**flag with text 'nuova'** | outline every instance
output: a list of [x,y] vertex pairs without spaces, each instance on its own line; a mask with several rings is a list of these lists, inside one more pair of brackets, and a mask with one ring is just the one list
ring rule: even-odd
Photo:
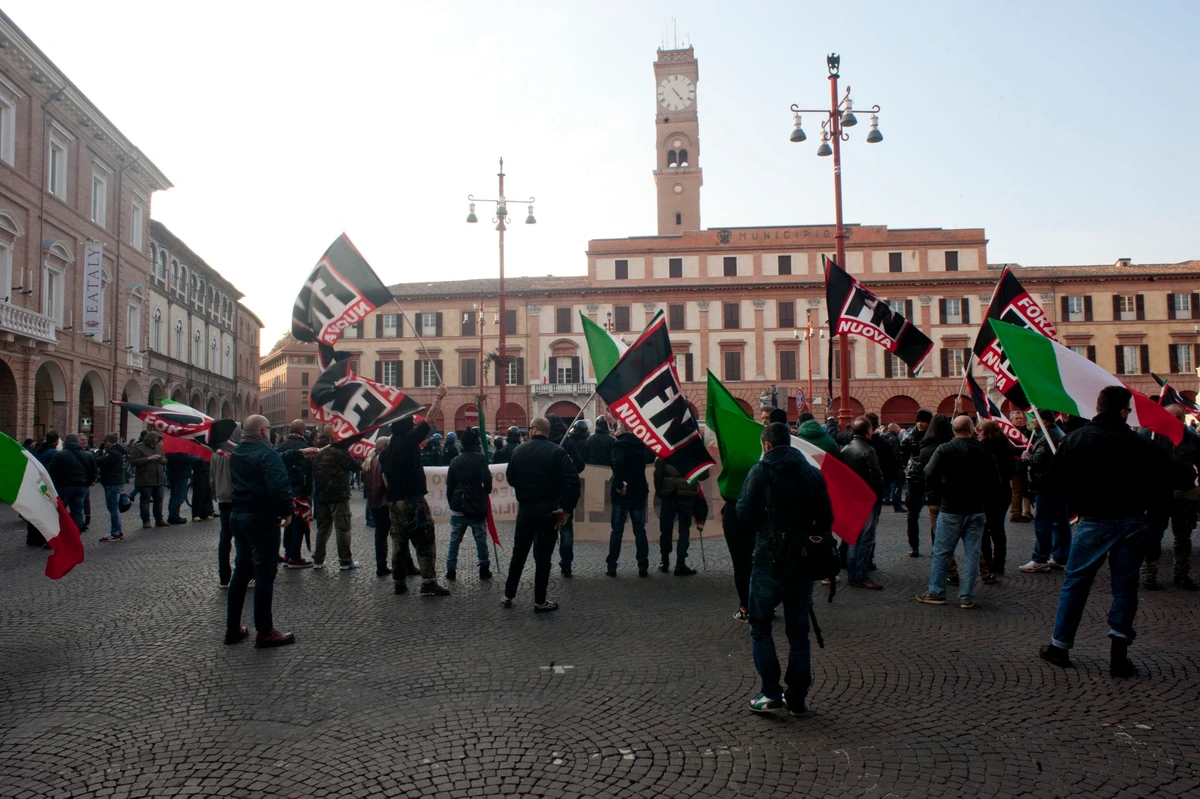
[[973,376],[972,371],[968,369],[965,376],[965,380],[978,417],[982,420],[991,420],[997,423],[1011,442],[1018,447],[1026,448],[1030,442],[1021,430],[1008,419],[980,386]]
[[824,261],[828,309],[834,324],[834,335],[848,334],[863,337],[876,343],[895,355],[908,366],[913,375],[918,375],[933,348],[933,342],[886,301],[879,298],[828,257],[822,256]]

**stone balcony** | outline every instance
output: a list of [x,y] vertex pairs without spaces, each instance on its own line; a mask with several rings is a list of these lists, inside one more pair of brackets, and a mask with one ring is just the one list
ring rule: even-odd
[[547,384],[532,384],[530,393],[535,396],[549,395],[560,396],[588,396],[596,389],[596,383],[549,383]]
[[57,344],[56,323],[52,318],[24,308],[0,301],[0,335],[6,342],[17,342],[23,344]]

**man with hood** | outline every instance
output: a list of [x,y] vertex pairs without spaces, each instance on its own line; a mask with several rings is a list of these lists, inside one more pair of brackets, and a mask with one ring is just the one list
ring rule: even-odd
[[796,436],[813,444],[833,456],[840,457],[840,449],[834,440],[812,414],[805,412],[799,416],[799,425]]
[[[833,512],[825,480],[797,448],[790,446],[790,432],[785,424],[771,423],[762,432],[763,459],[748,471],[737,501],[737,516],[754,530],[755,540],[749,594],[749,617],[754,662],[762,681],[761,693],[750,702],[750,710],[760,713],[773,713],[787,709],[795,716],[804,713],[807,693],[812,681],[809,636],[812,581],[804,579],[773,559],[770,544],[773,534],[786,532],[803,536],[831,530]],[[780,683],[780,669],[771,628],[776,608],[783,604],[785,629],[789,644],[789,658],[785,679],[787,686],[786,694]]]
[[589,437],[588,423],[583,419],[578,419],[573,425],[569,434],[580,456],[584,458],[584,462],[586,463],[585,451],[586,447],[586,443]]
[[84,500],[97,475],[97,468],[94,456],[82,447],[78,434],[70,433],[63,440],[63,448],[50,462],[48,470],[59,495],[79,529],[85,529]]
[[135,471],[135,487],[139,492],[139,507],[143,528],[152,528],[150,513],[152,503],[156,526],[164,528],[167,524],[163,517],[163,491],[165,458],[161,448],[161,433],[151,430],[130,449],[130,462]]
[[653,455],[641,440],[621,423],[614,420],[617,437],[611,449],[612,479],[610,485],[610,497],[612,505],[610,543],[607,561],[607,576],[616,577],[626,519],[631,519],[635,540],[635,550],[639,577],[648,577],[648,543],[645,526],[649,488],[645,473],[647,465],[653,462]]
[[454,459],[460,454],[460,450],[457,444],[457,434],[454,432],[449,432],[446,436],[444,445],[441,465],[449,466]]
[[489,496],[493,487],[493,479],[486,456],[481,452],[478,428],[467,428],[460,439],[464,450],[448,468],[446,482],[446,495],[451,514],[451,533],[446,562],[446,579],[456,580],[456,568],[459,548],[469,526],[476,544],[480,580],[488,580],[492,577],[487,545],[486,521]]
[[[582,473],[585,463],[583,453],[579,446],[579,439],[573,433],[569,434],[565,423],[557,414],[547,413],[546,418],[550,425],[549,439],[566,451],[576,474]],[[559,534],[560,567],[563,578],[572,577],[573,553],[573,515],[570,515],[560,529]],[[585,425],[584,436],[586,444],[586,427]]]
[[607,419],[602,416],[595,420],[595,433],[588,437],[584,450],[584,458],[585,464],[598,465],[611,468],[611,452],[614,442]]
[[902,473],[907,485],[905,496],[905,502],[907,509],[907,533],[910,557],[919,557],[920,549],[919,523],[921,511],[925,503],[926,497],[924,475],[924,460],[922,453],[926,433],[934,416],[932,411],[922,408],[917,411],[914,424],[905,438],[901,441]]

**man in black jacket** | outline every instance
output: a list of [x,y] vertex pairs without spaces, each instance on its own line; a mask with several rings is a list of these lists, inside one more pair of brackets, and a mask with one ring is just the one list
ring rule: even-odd
[[905,504],[907,508],[907,533],[910,557],[918,557],[920,549],[919,523],[921,511],[925,502],[925,492],[923,468],[920,464],[920,453],[926,433],[933,418],[933,412],[923,408],[917,411],[914,425],[901,443],[902,464],[901,468],[907,485],[905,493]]
[[392,423],[389,444],[382,457],[381,463],[387,489],[390,518],[390,535],[392,542],[392,573],[395,594],[407,593],[405,561],[410,539],[417,550],[422,579],[421,596],[447,596],[451,593],[436,581],[435,527],[426,497],[428,492],[420,448],[430,432],[429,418],[436,418],[448,389],[439,384],[434,402],[430,404],[423,421],[415,426],[411,417]]
[[986,510],[990,491],[999,481],[999,473],[993,456],[975,437],[974,422],[966,415],[953,419],[954,438],[938,447],[924,468],[927,486],[940,496],[940,509],[937,522],[928,590],[917,596],[917,602],[944,606],[949,563],[960,539],[963,543],[964,553],[959,595],[961,609],[975,608],[974,590],[979,571],[981,541],[986,519]]
[[104,491],[106,506],[110,516],[110,531],[108,535],[100,538],[100,542],[117,542],[123,540],[122,518],[120,507],[120,497],[126,482],[125,463],[128,451],[120,442],[116,433],[107,433],[103,440],[101,456],[99,462],[99,479]]
[[[815,532],[829,532],[833,521],[833,511],[824,478],[790,442],[790,432],[786,424],[776,423],[766,425],[761,436],[764,458],[749,470],[737,501],[737,516],[755,535],[749,594],[749,617],[754,662],[762,681],[761,693],[749,703],[752,711],[767,714],[788,709],[794,716],[803,713],[811,678],[809,627],[812,581],[791,573],[785,564],[774,562],[770,545],[773,534],[786,533],[801,540]],[[784,624],[789,644],[789,657],[785,680],[787,684],[786,695],[780,683],[780,671],[771,628],[776,609],[782,603]]]
[[77,526],[82,531],[85,527],[84,502],[91,485],[96,481],[97,471],[96,463],[93,455],[82,447],[78,435],[72,433],[63,438],[63,448],[51,459],[48,468],[56,490]]
[[[577,474],[582,473],[585,463],[583,452],[580,446],[579,437],[568,431],[565,422],[555,414],[549,413],[545,416],[550,425],[549,440],[563,448],[572,462]],[[573,544],[574,537],[573,514],[562,526],[559,532],[560,569],[564,578],[571,578],[574,555]],[[586,427],[583,438],[586,444]]]
[[446,579],[455,581],[458,553],[467,528],[471,529],[476,546],[480,580],[491,580],[490,563],[487,542],[486,521],[489,496],[493,488],[493,480],[487,459],[481,452],[478,428],[467,428],[461,436],[462,451],[450,465],[447,472],[446,491],[447,500],[451,513],[451,533],[446,562]]
[[882,505],[882,497],[885,481],[876,448],[871,441],[871,422],[865,417],[859,417],[851,424],[852,440],[841,450],[841,460],[855,472],[875,493],[875,502],[870,515],[854,546],[848,548],[846,554],[846,566],[849,585],[874,590],[882,590],[883,586],[874,582],[869,576],[871,554],[874,548],[875,537]]
[[[1031,560],[1018,568],[1023,573],[1042,573],[1064,568],[1068,560],[1072,536],[1066,499],[1052,491],[1044,480],[1054,458],[1054,449],[1059,447],[1065,433],[1057,426],[1054,410],[1039,409],[1038,414],[1050,438],[1043,433],[1041,425],[1037,426],[1022,462],[1027,474],[1026,487],[1032,495],[1035,542]],[[1013,477],[1009,483],[1020,485]]]
[[612,479],[610,485],[610,498],[612,506],[610,542],[606,574],[610,577],[616,577],[626,519],[631,519],[635,540],[635,552],[640,577],[648,577],[648,543],[645,526],[649,487],[645,474],[646,466],[653,461],[653,455],[637,436],[627,430],[623,424],[613,421],[618,434],[611,450]]
[[[296,419],[289,424],[289,434],[276,446],[287,472],[290,487],[294,496],[311,502],[313,479],[312,458],[317,452],[306,437],[307,429],[304,420]],[[283,535],[284,563],[289,569],[311,568],[312,562],[303,558],[301,547],[307,523],[299,514],[293,514]]]
[[1095,574],[1107,562],[1111,570],[1112,604],[1107,618],[1111,643],[1110,674],[1115,677],[1130,677],[1137,673],[1126,652],[1136,635],[1133,624],[1137,608],[1138,569],[1143,555],[1149,514],[1170,503],[1169,460],[1158,448],[1131,430],[1126,421],[1131,409],[1132,393],[1123,386],[1108,386],[1099,391],[1094,419],[1064,438],[1045,478],[1050,490],[1060,492],[1079,517],[1061,588],[1051,645],[1040,648],[1040,657],[1060,667],[1070,667],[1069,656]]
[[535,560],[534,612],[556,611],[558,604],[547,599],[546,593],[557,532],[571,516],[578,501],[579,483],[576,469],[566,451],[549,440],[550,424],[547,419],[539,417],[530,424],[530,440],[516,450],[508,465],[506,479],[514,491],[519,504],[512,554],[502,605],[511,608],[531,546]]
[[603,466],[611,469],[611,450],[615,441],[610,434],[609,422],[603,417],[597,417],[595,424],[596,428],[595,433],[588,437],[584,450],[584,459],[586,464]]
[[[1173,533],[1174,543],[1173,584],[1186,590],[1197,590],[1198,586],[1190,576],[1192,553],[1191,534],[1197,523],[1197,510],[1200,491],[1197,487],[1197,475],[1200,470],[1200,436],[1185,425],[1183,439],[1177,447],[1164,437],[1143,429],[1141,434],[1155,443],[1171,461],[1171,488],[1173,495],[1170,505],[1151,514],[1145,560],[1142,570],[1142,587],[1148,590],[1158,590],[1157,574],[1163,536],[1169,521]],[[1185,410],[1180,405],[1170,405],[1165,408],[1183,423],[1186,418]]]
[[254,618],[257,633],[254,646],[261,648],[292,644],[295,639],[293,633],[282,633],[274,628],[272,612],[273,587],[277,570],[281,527],[286,524],[292,513],[292,496],[286,471],[280,456],[269,444],[269,421],[261,415],[253,415],[244,420],[242,440],[231,455],[230,471],[232,504],[230,519],[236,551],[234,569],[227,596],[227,625],[224,639],[226,644],[236,644],[248,637],[249,631],[240,622],[246,591],[251,579],[255,579]]

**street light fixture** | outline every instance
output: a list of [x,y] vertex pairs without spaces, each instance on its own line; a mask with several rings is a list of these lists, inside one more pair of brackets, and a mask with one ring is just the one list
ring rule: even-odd
[[[505,196],[503,162],[500,157],[498,177],[498,197],[494,199],[478,198],[468,194],[470,210],[467,220],[469,224],[477,221],[474,211],[475,202],[488,202],[495,203],[495,215],[493,220],[496,224],[495,230],[499,232],[499,274],[497,319],[499,340],[497,355],[497,368],[505,371],[499,382],[500,388],[499,407],[496,417],[497,429],[503,429],[506,400],[507,369],[505,309],[504,256],[504,234],[507,229],[506,221],[508,217],[507,200]],[[533,214],[534,197],[530,196],[527,200],[521,201],[529,205],[529,211],[525,224],[536,224]],[[480,354],[481,360],[483,355],[482,350]]]
[[[839,54],[828,54],[827,59],[828,78],[830,82],[830,107],[826,109],[801,109],[795,103],[791,105],[795,126],[790,138],[794,143],[806,140],[799,125],[800,113],[823,114],[821,144],[816,152],[819,157],[833,156],[836,258],[839,266],[846,269],[845,248],[845,233],[842,206],[840,143],[850,139],[844,129],[857,125],[848,85],[844,94],[839,97],[840,58]],[[849,351],[847,334],[839,334],[840,384],[840,405],[838,413],[839,428],[843,428],[851,421],[853,414],[849,405]],[[866,138],[867,143],[880,143],[884,139],[878,129],[878,114],[881,106],[871,106],[871,129]],[[833,336],[831,314],[830,319],[830,336]]]

